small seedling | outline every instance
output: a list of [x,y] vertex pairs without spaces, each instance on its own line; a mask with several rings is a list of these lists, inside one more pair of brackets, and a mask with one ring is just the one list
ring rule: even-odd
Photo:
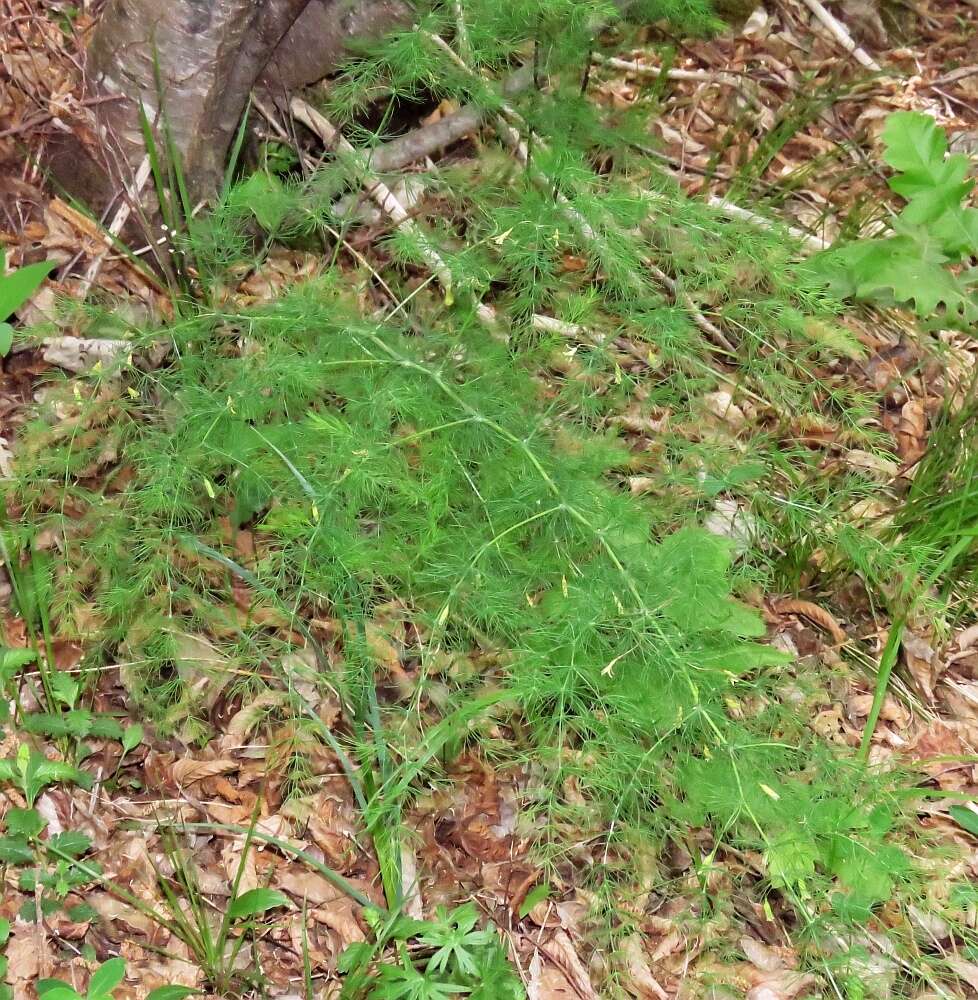
[[[10,808],[5,815],[6,835],[0,837],[0,862],[22,868],[17,879],[18,889],[32,896],[21,909],[21,919],[32,921],[36,919],[36,905],[39,900],[43,916],[48,916],[63,906],[70,894],[89,885],[101,875],[101,867],[91,860],[81,864],[79,859],[92,847],[90,837],[78,831],[67,830],[43,840],[41,836],[47,823],[35,809]],[[82,903],[67,908],[69,919],[79,922],[91,919],[92,911]]]
[[957,270],[954,266],[968,261],[978,250],[978,210],[965,204],[976,182],[967,178],[972,163],[964,154],[948,155],[948,138],[929,115],[912,112],[899,112],[889,116],[883,134],[885,162],[898,173],[888,181],[891,189],[907,201],[903,211],[891,221],[892,235],[875,239],[861,239],[822,254],[816,263],[839,293],[890,305],[912,305],[921,319],[967,328],[978,319],[978,271],[971,269]]
[[[106,961],[92,974],[86,993],[81,994],[66,982],[56,979],[40,979],[36,987],[39,1000],[113,1000],[113,992],[125,978],[125,960],[119,956]],[[200,992],[192,988],[178,985],[165,985],[148,993],[146,1000],[183,1000],[188,996]]]
[[[497,934],[490,928],[478,928],[478,912],[473,904],[466,904],[450,911],[440,907],[435,920],[425,921],[398,916],[386,921],[372,920],[376,938],[375,943],[363,942],[347,947],[337,966],[346,977],[344,995],[365,996],[373,1000],[438,1000],[462,994],[481,1000],[517,1000],[525,996],[521,983],[508,961]],[[376,956],[392,945],[393,952],[372,966]]]
[[75,783],[84,788],[91,788],[93,780],[91,776],[77,768],[64,762],[51,760],[29,746],[22,743],[15,758],[0,760],[0,781],[9,781],[15,784],[25,797],[30,807],[34,805],[42,790],[49,785],[61,782]]

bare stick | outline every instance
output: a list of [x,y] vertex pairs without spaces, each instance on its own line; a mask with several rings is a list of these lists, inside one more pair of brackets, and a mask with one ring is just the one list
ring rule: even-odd
[[686,70],[673,68],[663,71],[661,67],[650,64],[637,62],[614,57],[607,57],[594,52],[591,59],[598,64],[636,74],[657,77],[664,76],[670,80],[696,82],[721,82],[739,85],[744,78],[738,74],[722,71],[715,72],[706,70]]
[[862,65],[873,72],[881,72],[881,67],[866,51],[855,42],[848,30],[819,0],[802,0],[814,15],[830,33],[838,43]]
[[106,246],[90,263],[79,285],[79,298],[84,300],[96,279],[113,244],[113,240],[119,236],[137,205],[151,173],[150,157],[146,154],[138,168],[132,184],[127,192],[128,196],[120,206],[106,228],[107,239]]
[[[737,219],[748,222],[760,228],[770,231],[775,230],[775,224],[767,218],[717,196],[710,196],[707,200],[708,204],[729,218]],[[831,244],[824,239],[791,226],[784,226],[785,230],[792,236],[799,241],[806,250],[813,253],[827,249]]]

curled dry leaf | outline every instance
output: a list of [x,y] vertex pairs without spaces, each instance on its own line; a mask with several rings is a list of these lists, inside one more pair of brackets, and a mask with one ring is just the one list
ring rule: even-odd
[[926,450],[927,417],[922,403],[916,399],[910,399],[903,405],[897,429],[897,437],[898,451],[901,459],[907,466],[915,463],[921,458]]
[[276,707],[284,704],[286,697],[284,692],[270,690],[261,693],[249,703],[232,716],[225,729],[225,735],[235,741],[240,742],[247,738],[260,722],[269,708]]
[[776,602],[774,606],[777,613],[786,615],[791,614],[797,615],[805,618],[829,633],[836,644],[844,644],[847,640],[847,635],[841,626],[831,613],[812,602],[798,599],[784,599]]
[[129,341],[119,340],[108,340],[64,336],[44,338],[42,358],[49,363],[75,373],[87,372],[99,366],[107,368],[115,364],[118,359],[127,357],[132,352],[132,345]]
[[244,838],[234,838],[227,842],[222,851],[222,863],[230,886],[240,874],[240,881],[238,885],[238,896],[258,887],[259,882],[255,859],[255,851],[249,848],[247,855],[242,862],[244,843]]
[[284,868],[276,874],[275,887],[314,906],[320,906],[331,903],[343,897],[343,892],[320,875],[314,872]]
[[316,921],[329,928],[338,938],[338,953],[352,944],[366,940],[366,935],[357,918],[359,906],[346,896],[341,896],[328,903],[313,910],[311,914]]
[[751,937],[744,936],[740,940],[740,946],[748,960],[756,967],[764,972],[772,972],[785,968],[786,964],[784,959],[780,953],[774,949]]
[[703,528],[710,533],[729,540],[733,550],[738,556],[747,552],[758,535],[757,521],[737,500],[721,498],[715,502],[713,511],[703,521]]
[[170,775],[175,784],[179,787],[184,787],[209,777],[228,773],[237,770],[239,766],[238,762],[229,759],[207,760],[199,760],[187,757],[173,763],[170,768]]
[[944,665],[929,642],[907,629],[902,636],[901,645],[903,661],[921,693],[929,700],[933,701],[935,685],[943,669]]
[[889,481],[895,479],[898,475],[900,470],[897,463],[867,451],[858,449],[851,449],[846,453],[845,460],[849,466],[860,471],[866,472],[881,481]]

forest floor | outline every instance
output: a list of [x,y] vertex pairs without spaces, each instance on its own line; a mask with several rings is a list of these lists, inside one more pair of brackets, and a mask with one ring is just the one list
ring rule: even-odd
[[[137,680],[144,634],[117,641],[107,656],[96,615],[64,610],[55,573],[39,623],[44,668],[67,678],[55,694],[65,726],[22,725],[44,670],[22,663],[19,713],[3,726],[0,757],[16,760],[19,746],[79,765],[90,787],[52,781],[0,788],[0,815],[35,806],[50,838],[77,831],[89,838],[79,853],[64,839],[60,857],[31,845],[18,853],[9,819],[0,846],[8,981],[17,1000],[33,996],[38,978],[59,977],[82,992],[91,972],[112,956],[125,958],[126,978],[113,995],[138,997],[169,983],[217,993],[205,942],[188,943],[186,929],[250,890],[278,890],[229,933],[247,945],[235,957],[226,992],[281,997],[339,995],[341,953],[377,933],[364,905],[390,906],[388,872],[338,751],[279,710],[296,690],[323,729],[353,743],[344,697],[309,680],[317,664],[306,634],[269,605],[265,625],[300,650],[265,688],[238,682],[245,666],[215,622],[243,620],[258,585],[237,569],[207,574],[211,616],[176,634],[173,676]],[[407,915],[438,922],[438,909],[471,902],[496,928],[529,998],[620,996],[789,1000],[793,997],[978,996],[978,954],[970,940],[975,903],[961,902],[959,927],[922,891],[978,878],[978,845],[948,810],[978,794],[978,609],[968,592],[905,617],[901,654],[869,745],[869,763],[927,794],[912,805],[916,834],[900,831],[903,847],[927,871],[918,901],[875,900],[841,960],[797,914],[822,905],[800,896],[779,904],[763,854],[714,837],[693,818],[685,834],[615,845],[619,866],[607,863],[613,834],[572,771],[556,782],[562,805],[540,837],[540,776],[518,723],[495,714],[467,725],[481,735],[445,758],[437,781],[419,778],[403,807],[393,851]],[[826,484],[860,475],[865,486],[821,521],[778,539],[769,488],[722,483],[707,500],[690,501],[690,480],[675,476],[676,501],[640,461],[616,480],[630,503],[663,503],[675,523],[691,504],[710,529],[738,547],[734,593],[763,618],[765,644],[790,656],[779,690],[785,704],[795,700],[811,737],[854,756],[871,713],[878,666],[894,624],[885,580],[834,553],[828,537],[848,518],[857,538],[902,509],[940,413],[969,387],[976,355],[974,339],[956,332],[920,333],[907,314],[853,306],[843,317],[814,376],[827,387],[821,419],[789,414],[775,432],[771,405],[730,376],[682,414],[660,401],[645,345],[621,337],[617,365],[637,390],[601,417],[636,456],[661,456],[679,440],[700,449],[709,432],[748,465],[758,448],[801,447]],[[720,37],[687,39],[656,26],[616,47],[611,37],[591,70],[587,95],[612,116],[649,109],[646,155],[691,197],[739,207],[800,229],[810,250],[853,230],[867,232],[896,203],[881,156],[881,131],[894,110],[924,111],[949,130],[953,150],[978,150],[978,7],[962,0],[885,5],[882,23],[869,3],[832,8],[879,73],[848,52],[806,1],[775,0]],[[54,133],[89,129],[77,66],[94,14],[49,0],[3,0],[4,33],[0,46],[0,238],[12,267],[53,259],[55,274],[18,318],[43,335],[20,338],[0,370],[0,481],[12,484],[0,528],[22,539],[25,466],[77,437],[103,450],[92,466],[72,472],[89,492],[116,495],[131,474],[104,415],[91,421],[73,401],[113,391],[91,379],[129,322],[158,323],[172,318],[170,295],[157,279],[107,243],[100,228],[47,184],[36,157]],[[398,767],[410,752],[443,754],[435,733],[457,673],[495,670],[507,653],[489,642],[464,665],[456,659],[429,690],[417,654],[437,629],[414,622],[409,596],[391,595],[366,624],[365,643],[379,667],[380,708],[417,703],[416,732],[405,723],[390,745]],[[279,247],[226,294],[229,314],[264,306],[321,271],[321,252]],[[37,638],[18,592],[36,559],[64,556],[64,535],[46,526],[0,578],[4,647],[30,650]],[[349,233],[336,266],[359,282],[363,269],[390,270],[389,220],[368,216]],[[246,567],[258,565],[262,538],[215,505],[199,537]],[[405,170],[399,196],[411,202],[411,181],[498,156],[485,135],[476,134]],[[303,624],[334,665],[345,655],[336,618],[308,616]],[[537,373],[545,397],[552,381],[587,378],[572,350]],[[702,316],[715,306],[706,286],[676,303]],[[167,686],[167,710],[155,718],[143,706],[154,685]],[[52,401],[64,421],[36,430],[35,409]],[[452,207],[436,193],[410,209],[436,216]],[[455,109],[436,100],[415,110],[428,123]],[[859,400],[858,414],[834,411],[832,395]],[[729,710],[747,716],[764,709],[747,695]],[[561,266],[571,276],[586,264],[567,252]],[[116,719],[126,735],[98,728],[102,716]],[[734,281],[754,282],[748,261]]]

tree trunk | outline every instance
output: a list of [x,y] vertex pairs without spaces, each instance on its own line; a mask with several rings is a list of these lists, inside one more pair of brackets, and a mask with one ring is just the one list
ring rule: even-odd
[[334,70],[350,39],[380,32],[408,14],[403,0],[109,0],[94,33],[86,69],[89,96],[115,98],[96,105],[96,124],[99,164],[79,162],[79,151],[68,144],[51,150],[51,170],[69,191],[102,211],[123,188],[130,188],[146,152],[139,105],[155,129],[157,147],[162,154],[164,128],[177,153],[188,189],[194,200],[212,195],[219,187],[230,146],[252,89],[259,82],[275,95],[315,81]]

